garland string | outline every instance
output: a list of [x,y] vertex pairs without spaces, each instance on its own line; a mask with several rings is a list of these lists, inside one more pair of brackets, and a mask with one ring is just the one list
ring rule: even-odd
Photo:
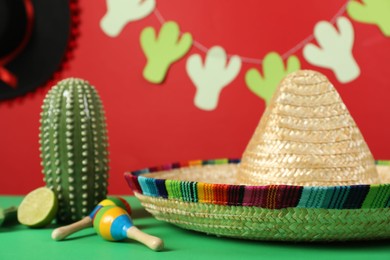
[[[292,48],[281,55],[284,60],[301,49],[308,43],[312,41],[315,35],[311,34],[308,36],[293,47]],[[347,0],[341,7],[331,19],[330,22],[333,26],[336,22],[337,18],[341,16],[345,13],[349,0]],[[255,58],[238,55],[243,63],[257,64],[261,65],[263,61],[262,59]],[[205,45],[200,42],[196,40],[193,40],[193,46],[204,53],[207,53],[210,48],[206,47]],[[165,23],[167,21],[166,20],[159,10],[158,10],[156,6],[153,13],[161,25]],[[237,56],[237,55],[231,54],[227,54],[227,57],[230,58],[233,56]]]

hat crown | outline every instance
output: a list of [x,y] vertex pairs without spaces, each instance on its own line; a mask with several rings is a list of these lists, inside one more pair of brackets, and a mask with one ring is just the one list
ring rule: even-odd
[[372,155],[362,135],[336,90],[326,77],[320,73],[308,70],[302,70],[288,75],[280,84],[259,123],[243,155],[238,177],[243,184],[250,184],[263,185],[278,184],[312,186],[353,185],[358,184],[370,184],[378,182],[378,175]]

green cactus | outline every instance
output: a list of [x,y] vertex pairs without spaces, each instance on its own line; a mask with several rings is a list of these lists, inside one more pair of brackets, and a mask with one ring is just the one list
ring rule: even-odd
[[287,66],[285,67],[282,57],[276,52],[271,52],[266,55],[263,61],[263,77],[257,69],[253,68],[248,70],[245,76],[245,81],[249,89],[255,94],[261,98],[265,100],[267,105],[271,99],[277,87],[282,79],[288,74],[292,72],[296,71],[300,69],[300,62],[298,58],[294,55],[288,57],[287,62]]
[[102,199],[106,198],[108,174],[108,140],[103,106],[96,90],[86,81],[80,79],[70,78],[61,81],[49,91],[44,100],[42,108],[40,132],[40,146],[44,178],[47,187],[51,188],[57,195],[59,204],[57,216],[57,222],[66,223],[78,220],[88,214]]
[[140,37],[141,45],[147,59],[147,63],[144,69],[143,74],[145,79],[152,83],[158,84],[163,81],[171,64],[183,57],[189,50],[192,44],[192,37],[190,33],[185,33],[181,34],[177,23],[172,21],[164,23],[157,37],[156,38],[156,33],[153,27],[148,27],[143,30]]

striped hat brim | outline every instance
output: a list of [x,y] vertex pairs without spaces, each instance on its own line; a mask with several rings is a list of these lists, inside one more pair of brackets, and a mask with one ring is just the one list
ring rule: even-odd
[[145,208],[157,218],[185,228],[212,234],[240,238],[270,240],[316,241],[376,239],[390,238],[390,161],[376,161],[381,183],[366,185],[326,186],[264,185],[266,186],[240,185],[237,181],[237,173],[240,160],[219,159],[204,161],[193,161],[186,163],[177,163],[125,173],[125,177],[128,184]]

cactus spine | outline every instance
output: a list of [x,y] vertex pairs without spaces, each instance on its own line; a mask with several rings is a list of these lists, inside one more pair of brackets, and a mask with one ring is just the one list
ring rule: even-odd
[[42,108],[40,132],[40,147],[45,184],[56,193],[59,201],[59,209],[57,215],[57,221],[66,223],[78,220],[88,214],[95,206],[100,201],[106,197],[107,191],[108,169],[108,140],[103,106],[96,90],[86,81],[80,79],[70,78],[61,81],[49,91],[44,100]]

